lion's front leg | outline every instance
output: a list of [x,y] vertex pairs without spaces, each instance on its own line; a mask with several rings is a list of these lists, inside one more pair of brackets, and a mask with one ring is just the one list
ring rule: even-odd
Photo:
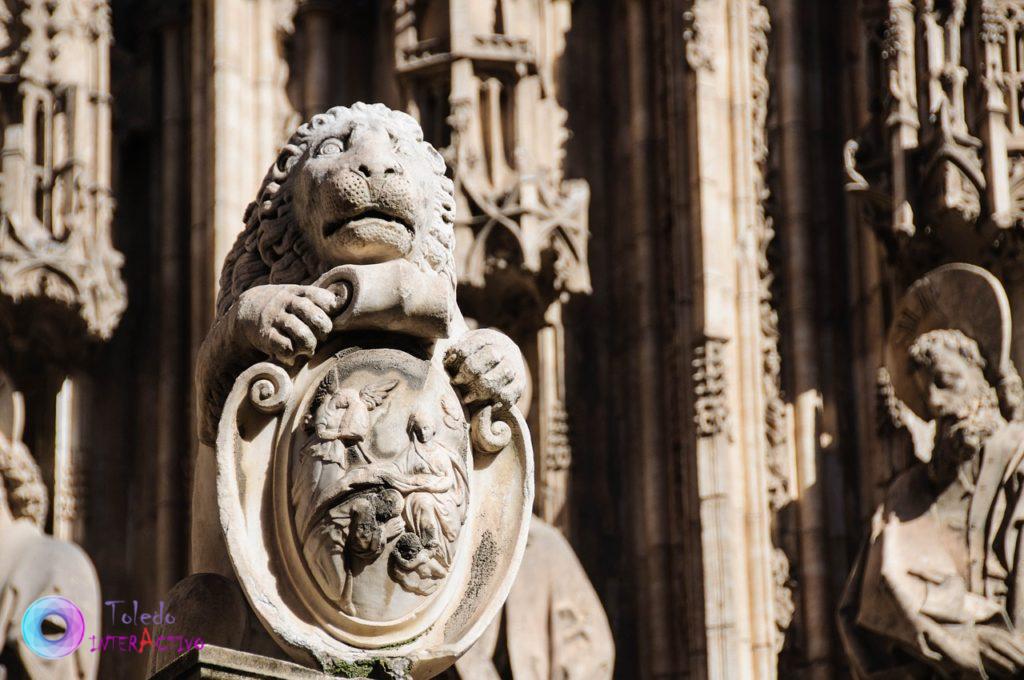
[[236,339],[258,351],[290,366],[300,356],[312,356],[318,345],[332,330],[334,317],[344,308],[346,297],[330,290],[312,286],[271,284],[253,287],[240,295],[237,303],[231,308]]
[[453,384],[460,390],[465,404],[493,404],[507,408],[516,405],[524,390],[526,381],[526,372],[522,354],[513,341],[502,333],[491,329],[479,329],[468,332],[447,350],[444,360],[445,368],[452,377]]
[[197,396],[199,400],[199,432],[202,443],[212,444],[223,404],[234,381],[240,372],[262,357],[269,357],[291,366],[299,356],[312,356],[318,345],[332,330],[334,317],[342,311],[348,302],[347,289],[339,286],[332,289],[300,285],[271,284],[252,287],[241,294],[236,302],[221,316],[216,319],[201,348],[197,366]]

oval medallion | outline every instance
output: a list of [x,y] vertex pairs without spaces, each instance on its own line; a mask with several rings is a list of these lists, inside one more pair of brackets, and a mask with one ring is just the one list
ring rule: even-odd
[[438,591],[451,570],[469,505],[468,467],[470,456],[468,428],[460,402],[447,377],[429,363],[397,349],[348,350],[327,361],[298,411],[300,422],[286,451],[289,461],[277,464],[277,470],[287,469],[287,501],[296,547],[321,593],[341,615],[374,622],[392,622],[412,613]]

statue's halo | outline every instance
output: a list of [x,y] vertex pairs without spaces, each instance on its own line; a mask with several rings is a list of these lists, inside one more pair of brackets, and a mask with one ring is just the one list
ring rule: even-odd
[[1010,306],[1003,286],[991,273],[979,267],[963,263],[953,263],[936,268],[914,283],[902,298],[895,312],[886,347],[885,364],[891,376],[895,395],[924,420],[930,420],[923,393],[914,378],[909,348],[918,337],[932,330],[945,329],[958,330],[976,341],[986,364],[986,375],[993,387],[1012,370],[1009,354],[1011,339]]

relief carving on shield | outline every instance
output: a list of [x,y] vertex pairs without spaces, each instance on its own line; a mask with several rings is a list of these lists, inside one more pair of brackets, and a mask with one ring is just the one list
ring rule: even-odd
[[412,677],[428,677],[453,662],[487,627],[506,597],[523,550],[532,499],[532,455],[522,416],[513,408],[494,427],[510,426],[511,439],[494,454],[476,447],[467,412],[440,362],[415,346],[382,346],[363,335],[329,341],[309,362],[293,370],[265,361],[240,374],[228,399],[217,437],[218,503],[228,549],[246,595],[265,626],[296,660],[332,670],[368,660],[391,660]]

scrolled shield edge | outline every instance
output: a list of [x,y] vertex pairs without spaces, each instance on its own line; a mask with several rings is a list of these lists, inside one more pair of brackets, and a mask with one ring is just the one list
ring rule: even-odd
[[294,608],[302,599],[279,591],[279,574],[275,574],[275,527],[264,524],[272,516],[274,452],[286,430],[287,413],[303,396],[302,384],[309,382],[311,373],[334,354],[335,347],[322,349],[309,363],[289,370],[270,362],[257,363],[238,376],[228,397],[219,423],[217,441],[217,501],[224,541],[243,592],[266,630],[295,661],[336,674],[368,664],[406,661],[410,679],[429,678],[450,666],[477,640],[499,612],[513,584],[525,549],[533,500],[533,452],[525,422],[518,409],[502,410],[501,419],[510,429],[509,443],[496,452],[484,451],[474,445],[471,472],[470,512],[463,530],[467,540],[459,546],[462,568],[451,574],[445,588],[453,589],[446,606],[426,629],[414,637],[381,649],[366,649],[347,644],[307,620]]

